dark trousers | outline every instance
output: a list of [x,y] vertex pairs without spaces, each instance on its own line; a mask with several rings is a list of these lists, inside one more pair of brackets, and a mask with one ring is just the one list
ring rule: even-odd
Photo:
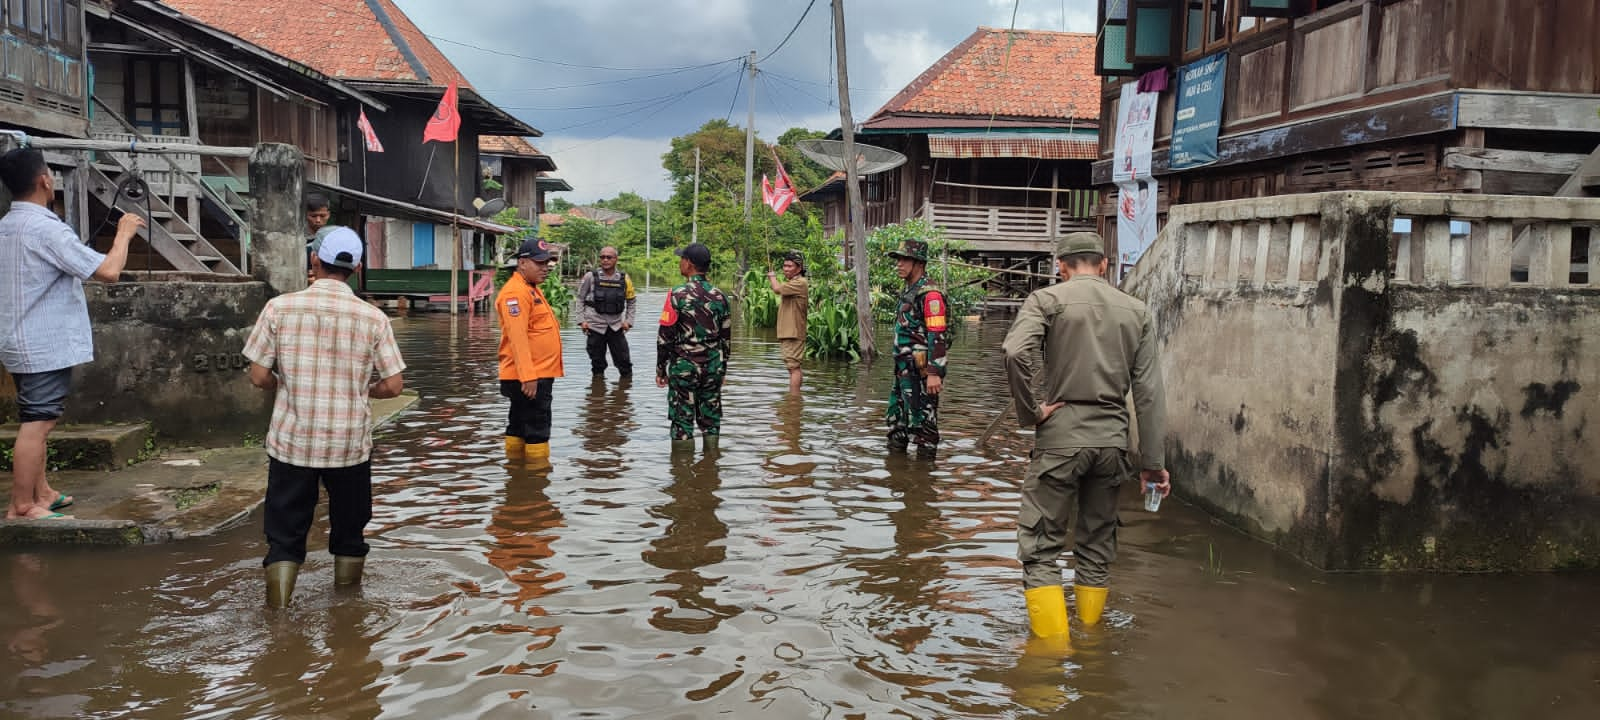
[[371,518],[371,461],[343,468],[309,468],[292,465],[269,458],[268,485],[264,505],[264,528],[269,547],[264,566],[281,561],[304,562],[308,535],[319,496],[319,484],[327,490],[330,522],[329,550],[332,555],[365,557],[370,548],[363,538],[364,528]]
[[531,444],[549,442],[552,420],[552,408],[553,378],[538,379],[537,397],[530,399],[522,392],[522,383],[514,380],[501,380],[501,394],[510,400],[510,406],[506,436],[518,437]]
[[1023,566],[1025,589],[1061,584],[1061,574],[1055,560],[1066,547],[1068,528],[1074,531],[1074,585],[1106,588],[1109,580],[1109,568],[1117,557],[1118,491],[1131,469],[1125,450],[1118,448],[1035,449],[1024,480],[1017,524],[1018,557]]
[[607,367],[606,354],[609,349],[613,361],[622,375],[631,375],[632,371],[631,357],[626,333],[620,329],[599,328],[592,326],[586,334],[586,349],[591,361],[592,373],[597,374],[603,373]]

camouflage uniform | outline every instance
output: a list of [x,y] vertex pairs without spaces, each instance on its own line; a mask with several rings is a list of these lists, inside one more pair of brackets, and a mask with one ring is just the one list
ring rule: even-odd
[[[925,275],[908,286],[900,296],[895,316],[895,334],[894,355],[895,383],[886,413],[886,420],[890,427],[887,439],[892,450],[904,450],[913,439],[922,449],[931,450],[941,441],[938,426],[938,396],[927,393],[927,375],[946,376],[947,330],[948,308],[941,292],[930,285]],[[926,245],[916,241],[907,241],[904,251],[890,254],[926,262]]]
[[669,392],[668,413],[673,441],[693,440],[696,425],[705,436],[719,436],[721,417],[721,387],[725,376],[731,336],[731,308],[723,293],[708,282],[704,275],[695,275],[669,293],[660,318],[656,375],[666,379]]

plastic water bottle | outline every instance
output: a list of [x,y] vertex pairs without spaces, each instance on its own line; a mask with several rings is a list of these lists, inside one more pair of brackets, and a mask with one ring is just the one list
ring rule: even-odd
[[1159,510],[1163,496],[1157,483],[1149,482],[1144,483],[1144,509],[1149,512],[1155,513]]

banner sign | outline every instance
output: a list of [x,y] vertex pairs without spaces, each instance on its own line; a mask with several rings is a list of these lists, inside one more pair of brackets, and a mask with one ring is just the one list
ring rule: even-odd
[[1208,165],[1218,160],[1218,144],[1225,91],[1225,79],[1227,64],[1227,52],[1220,52],[1180,68],[1177,88],[1176,109],[1171,143],[1170,169],[1179,170]]
[[1117,182],[1151,177],[1151,162],[1154,137],[1156,108],[1160,93],[1141,93],[1137,91],[1137,83],[1131,82],[1122,86],[1112,171],[1112,181]]

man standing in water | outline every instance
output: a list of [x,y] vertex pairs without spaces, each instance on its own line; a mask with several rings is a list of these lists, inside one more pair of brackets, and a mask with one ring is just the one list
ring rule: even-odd
[[515,254],[516,269],[496,297],[496,308],[502,333],[498,350],[500,393],[511,401],[505,438],[505,452],[510,460],[524,459],[533,464],[547,464],[550,456],[549,442],[552,419],[553,380],[564,375],[559,321],[539,287],[547,276],[554,257],[543,240],[531,238],[522,243]]
[[584,275],[578,291],[580,326],[586,334],[586,350],[591,360],[592,374],[602,376],[607,366],[606,356],[608,349],[621,377],[631,377],[632,369],[630,350],[626,334],[634,325],[636,302],[634,287],[626,273],[617,269],[618,255],[616,248],[607,246],[601,249],[599,257],[600,267]]
[[767,276],[771,290],[779,296],[779,305],[777,317],[777,333],[782,357],[790,377],[789,389],[792,394],[799,394],[802,380],[801,364],[806,342],[809,286],[804,267],[804,257],[799,251],[790,251],[784,254],[781,268],[784,278],[784,282],[779,282],[774,272],[768,271]]
[[916,240],[905,240],[900,249],[888,254],[897,260],[896,271],[907,286],[900,296],[895,316],[894,364],[895,380],[885,417],[889,425],[888,444],[890,452],[905,452],[913,438],[918,446],[918,457],[934,457],[940,440],[938,425],[938,404],[946,369],[948,308],[941,292],[929,284],[926,275],[927,243]]
[[[1074,592],[1079,620],[1087,626],[1098,624],[1106,601],[1110,564],[1115,560],[1118,490],[1128,473],[1129,417],[1126,398],[1131,390],[1138,417],[1142,478],[1164,496],[1171,489],[1164,463],[1164,396],[1153,318],[1144,304],[1109,285],[1104,277],[1108,264],[1101,237],[1094,232],[1066,234],[1057,244],[1057,268],[1066,281],[1033,292],[1023,304],[1003,343],[1009,385],[1020,425],[1036,427],[1035,450],[1023,484],[1017,531],[1027,607],[1033,632],[1041,638],[1066,638],[1067,610],[1056,559],[1065,547],[1067,526],[1075,525]],[[1036,398],[1032,385],[1042,350],[1043,396]]]
[[47,479],[47,438],[64,412],[73,367],[93,360],[93,337],[82,281],[91,278],[105,282],[117,282],[126,263],[130,241],[145,221],[130,213],[120,217],[109,254],[102,255],[87,245],[49,207],[55,198],[53,176],[40,150],[14,149],[0,157],[0,179],[11,196],[10,209],[0,221],[0,362],[15,381],[19,425],[12,458],[13,481],[6,519],[53,519],[66,517],[57,511],[74,503],[74,498],[51,487]]
[[706,277],[711,260],[710,250],[701,243],[693,243],[675,252],[680,258],[680,272],[687,281],[672,289],[664,305],[659,322],[656,385],[669,389],[668,411],[673,450],[692,450],[696,425],[704,436],[704,448],[708,452],[718,449],[721,418],[721,387],[725,376],[731,337],[731,308],[723,293],[709,283]]
[[[269,550],[264,560],[268,606],[282,608],[290,603],[319,494],[319,483],[329,497],[329,552],[335,556],[335,585],[358,583],[369,548],[362,535],[371,517],[371,415],[369,398],[393,398],[402,392],[404,364],[387,316],[355,295],[347,281],[362,263],[362,242],[353,230],[340,227],[326,232],[311,259],[314,281],[307,289],[271,298],[263,309],[242,351],[250,361],[249,378],[256,387],[276,393],[272,418],[265,441],[270,463],[263,519]],[[374,370],[380,381],[370,383]]]

